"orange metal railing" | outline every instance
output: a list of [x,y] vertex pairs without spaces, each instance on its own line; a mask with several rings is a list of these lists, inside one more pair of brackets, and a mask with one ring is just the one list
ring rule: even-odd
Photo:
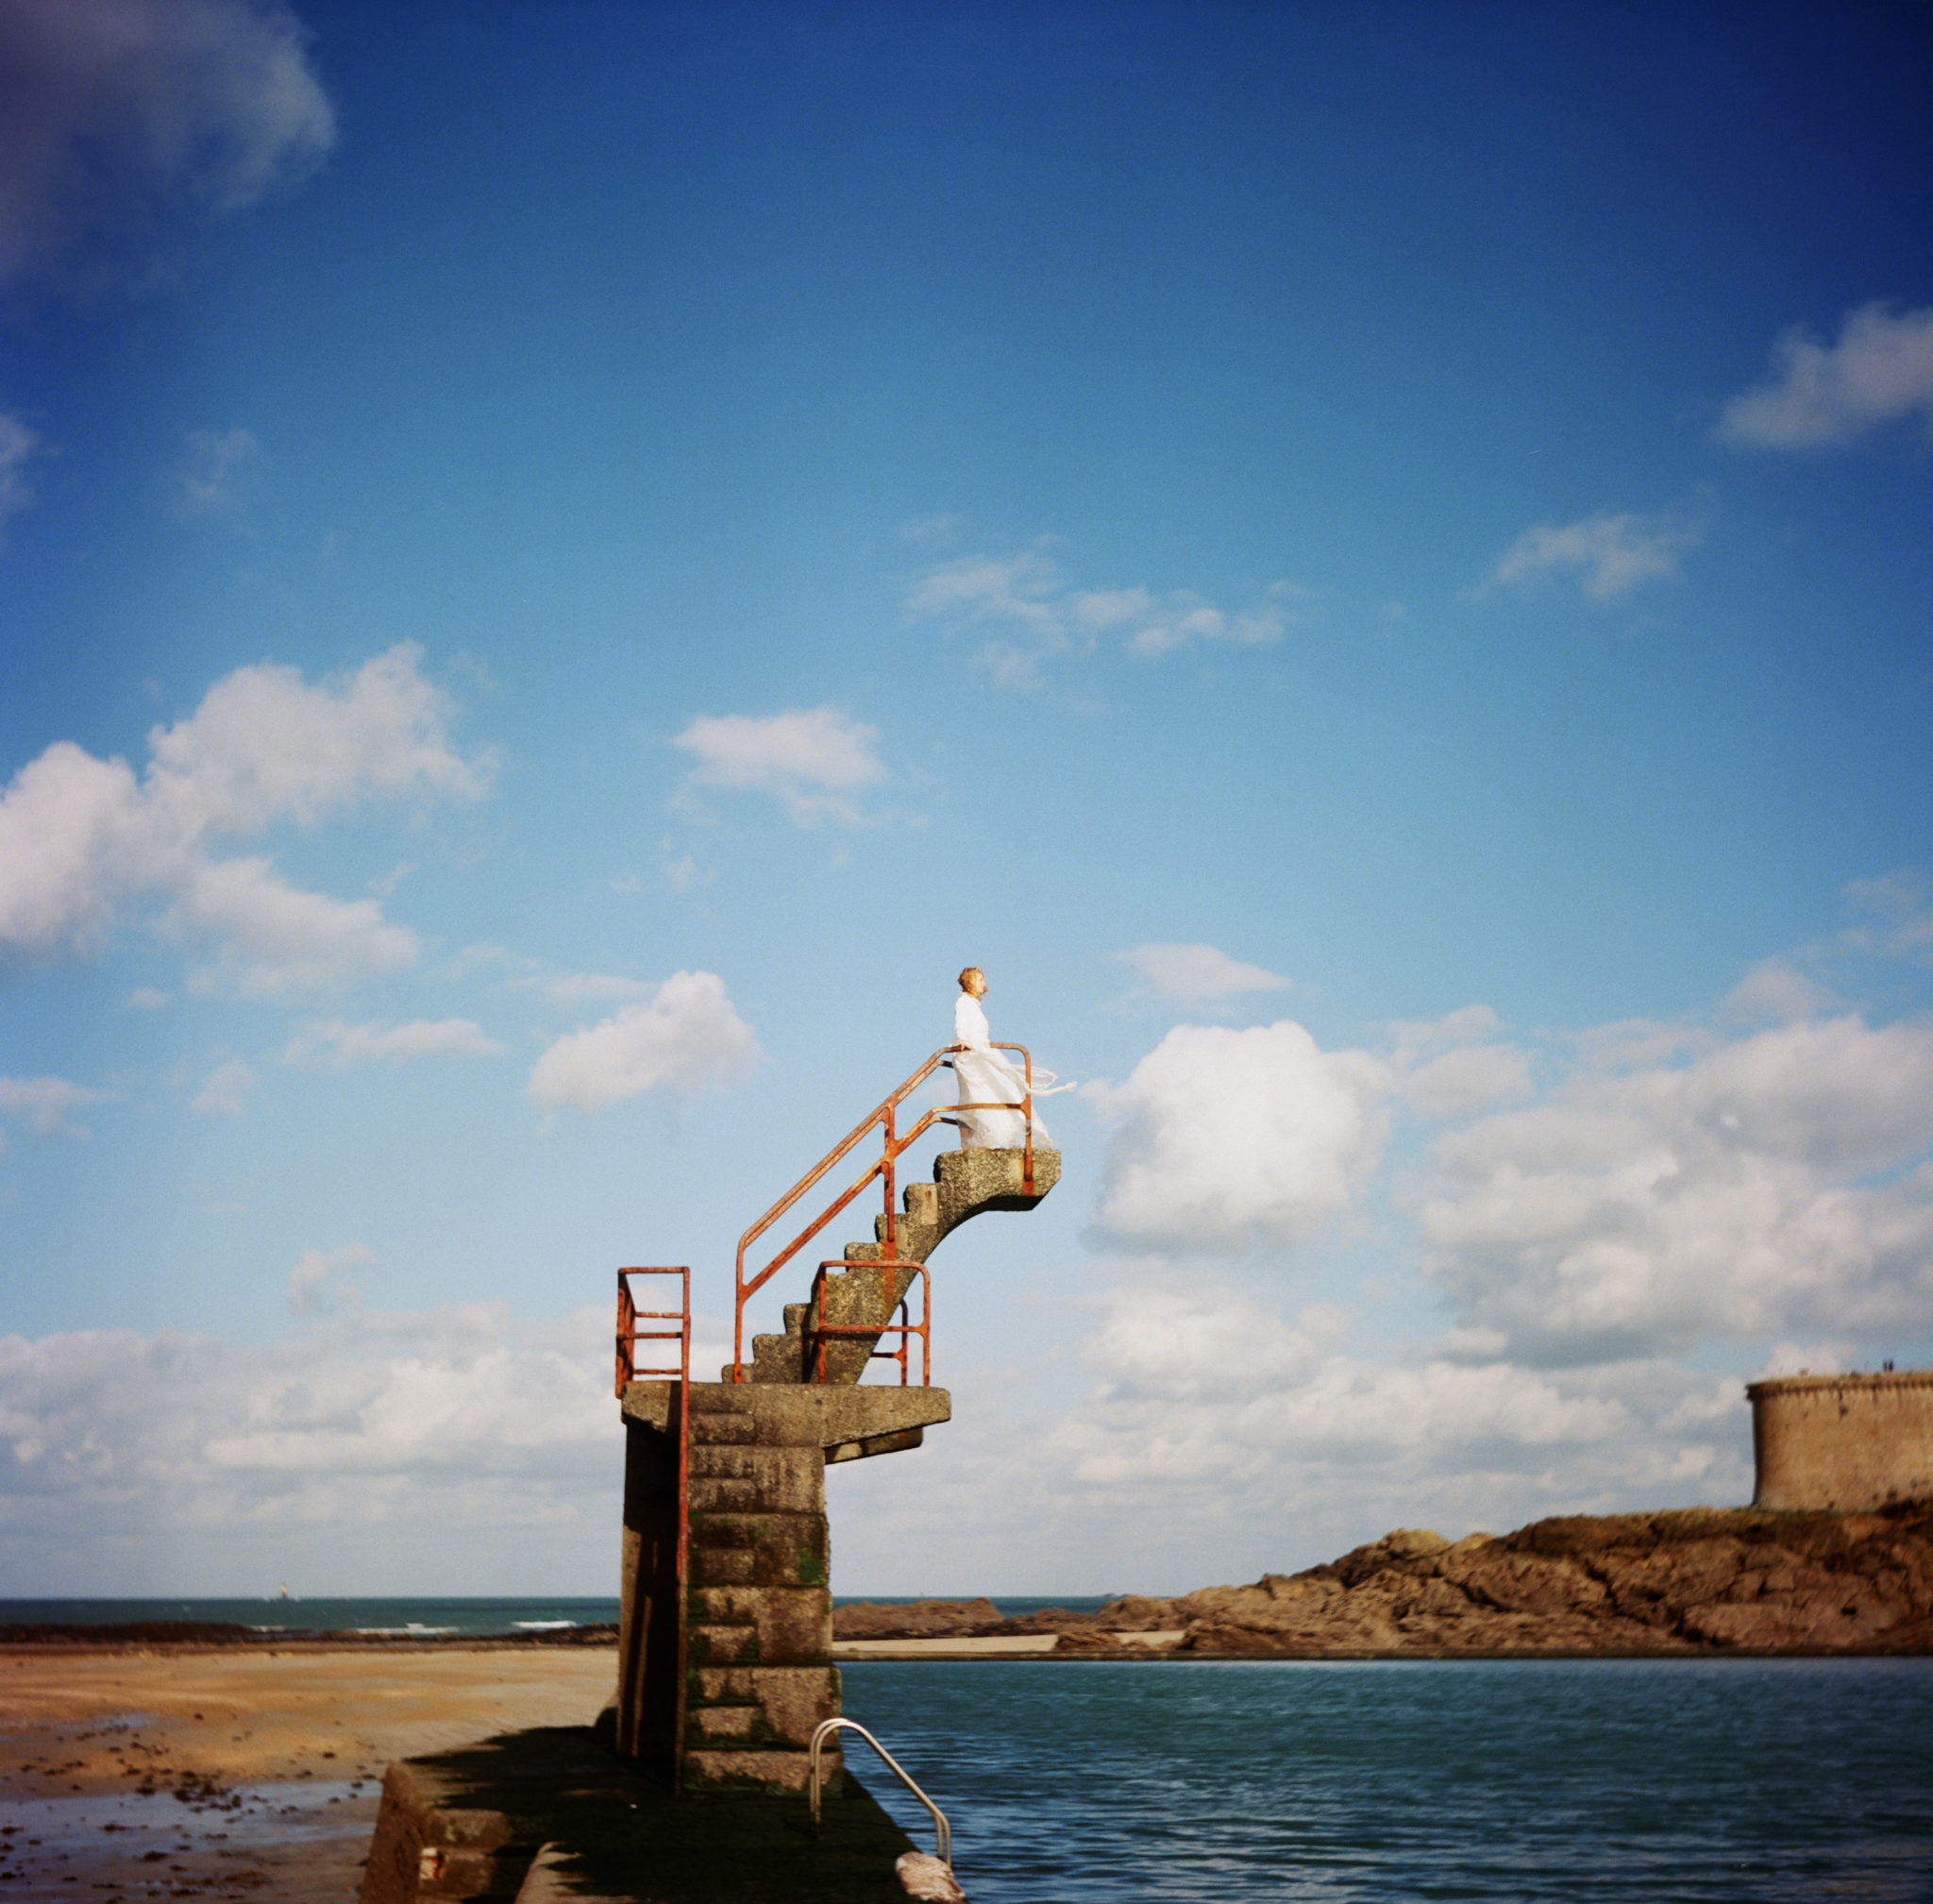
[[[689,1266],[647,1266],[618,1270],[614,1386],[620,1401],[630,1382],[646,1379],[675,1380],[679,1386],[675,1399],[678,1426],[678,1516],[675,1559],[678,1672],[673,1739],[683,1741],[686,1693],[683,1666],[689,1594],[691,1409],[690,1369],[691,1335],[690,1273]],[[676,1311],[638,1309],[629,1277],[671,1275],[681,1277],[680,1307]],[[641,1366],[636,1357],[639,1341],[674,1341],[679,1344],[676,1368]],[[629,1652],[637,1671],[642,1671],[644,1637],[641,1631],[630,1635]],[[681,1743],[674,1751],[674,1784],[682,1790],[683,1754]],[[632,1592],[632,1617],[640,1617],[643,1605],[641,1592]],[[676,1327],[660,1329],[638,1326],[656,1322],[676,1323]]]
[[[924,1263],[879,1260],[859,1265],[833,1258],[819,1264],[814,1284],[806,1323],[815,1359],[814,1381],[825,1385],[825,1353],[828,1340],[849,1338],[877,1338],[887,1333],[899,1335],[898,1351],[872,1350],[867,1358],[899,1362],[900,1387],[909,1386],[910,1337],[919,1336],[922,1345],[922,1387],[931,1386],[931,1276]],[[916,1325],[909,1323],[909,1301],[902,1297],[898,1304],[899,1321],[880,1324],[830,1323],[824,1320],[825,1283],[829,1270],[849,1271],[860,1268],[875,1268],[881,1272],[882,1289],[887,1275],[904,1270],[917,1272],[922,1288],[922,1322]]]
[[[899,1157],[930,1128],[938,1123],[958,1124],[961,1120],[950,1113],[965,1110],[1009,1110],[1021,1112],[1024,1125],[1023,1190],[1034,1194],[1032,1055],[1023,1045],[1000,1042],[994,1048],[1019,1053],[1023,1063],[1025,1088],[1020,1102],[954,1104],[929,1108],[903,1135],[898,1129],[898,1112],[905,1098],[966,1046],[953,1045],[936,1051],[742,1235],[736,1255],[732,1381],[745,1382],[744,1322],[746,1303],[876,1179],[882,1179],[884,1210],[883,1247],[887,1260],[897,1259],[896,1167]],[[756,1273],[748,1278],[745,1259],[753,1244],[875,1130],[881,1133],[881,1153],[861,1176],[835,1198]],[[930,1370],[930,1343],[927,1340],[925,1358]]]

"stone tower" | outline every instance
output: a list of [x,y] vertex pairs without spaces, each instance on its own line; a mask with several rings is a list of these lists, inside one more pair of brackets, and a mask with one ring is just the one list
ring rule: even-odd
[[[907,1185],[902,1211],[876,1220],[876,1240],[847,1246],[840,1270],[824,1277],[814,1301],[784,1306],[785,1333],[755,1338],[751,1359],[715,1383],[630,1380],[619,1396],[627,1441],[616,1742],[623,1756],[675,1765],[683,1789],[803,1790],[813,1728],[839,1712],[839,1679],[832,1659],[831,1555],[824,1484],[826,1465],[916,1449],[926,1429],[950,1419],[947,1390],[910,1383],[911,1362],[901,1362],[902,1384],[859,1386],[860,1377],[933,1249],[957,1225],[985,1211],[1033,1209],[1060,1178],[1058,1152],[979,1149],[940,1154],[931,1183]],[[688,1543],[682,1604],[676,1571],[681,1433],[688,1430]]]
[[1933,1497],[1933,1371],[1887,1372],[1875,1374],[1801,1375],[1765,1379],[1749,1384],[1746,1391],[1753,1409],[1757,1507],[1786,1510],[1869,1511],[1901,1501]]

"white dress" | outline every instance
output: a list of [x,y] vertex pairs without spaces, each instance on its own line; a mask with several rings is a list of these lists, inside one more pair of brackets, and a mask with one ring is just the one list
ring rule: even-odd
[[[954,1003],[955,1043],[966,1048],[952,1054],[961,1104],[1020,1105],[1028,1091],[1024,1070],[992,1047],[988,1020],[977,999],[963,991]],[[960,1112],[965,1148],[1020,1148],[1024,1142],[1025,1121],[1018,1108]],[[1054,1074],[1035,1066],[1033,1077],[1034,1099],[1071,1087],[1056,1084]],[[1034,1145],[1051,1149],[1053,1143],[1036,1112],[1031,1122]]]

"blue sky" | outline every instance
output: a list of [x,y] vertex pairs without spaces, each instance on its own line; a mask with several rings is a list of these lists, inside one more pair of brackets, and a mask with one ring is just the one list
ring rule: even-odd
[[1403,1522],[1455,1534],[1552,1512],[1744,1499],[1752,1482],[1741,1379],[1767,1369],[1933,1359],[1933,143],[1924,109],[1933,33],[1914,8],[780,8],[11,0],[0,16],[0,1592],[603,1591],[614,1575],[618,1440],[604,1380],[611,1272],[621,1261],[690,1260],[710,1356],[726,1338],[737,1232],[949,1031],[953,971],[984,965],[994,1026],[1083,1086],[1053,1107],[1067,1175],[1037,1215],[980,1222],[936,1259],[937,1367],[957,1416],[924,1450],[834,1480],[841,1591],[1163,1591],[1309,1563]]

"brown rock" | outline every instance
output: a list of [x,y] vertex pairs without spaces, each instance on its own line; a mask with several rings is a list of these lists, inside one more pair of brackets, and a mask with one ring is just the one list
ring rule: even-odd
[[855,1603],[834,1608],[832,1615],[833,1638],[837,1640],[968,1637],[1000,1629],[1003,1622],[997,1606],[983,1597],[969,1601],[928,1600],[902,1604]]
[[1290,1576],[1266,1575],[1251,1586],[1203,1589],[1164,1605],[1185,1626],[1183,1651],[1300,1655],[1603,1652],[1933,1650],[1933,1503],[1919,1503],[1872,1515],[1701,1509],[1654,1515],[1553,1517],[1499,1539],[1477,1533],[1453,1543],[1427,1530],[1400,1529],[1325,1565]]

